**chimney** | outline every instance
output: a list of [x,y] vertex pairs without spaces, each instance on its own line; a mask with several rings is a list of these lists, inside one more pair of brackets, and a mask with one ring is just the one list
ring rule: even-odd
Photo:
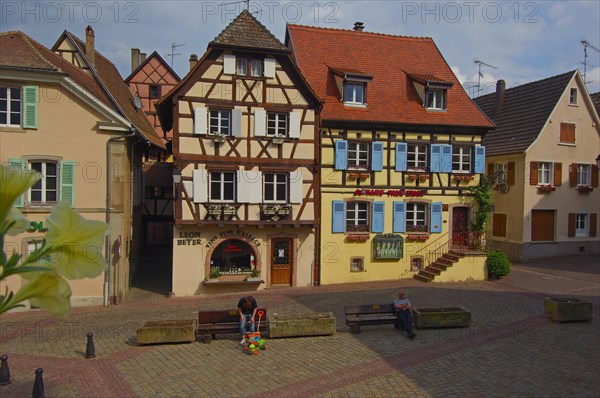
[[189,60],[189,67],[191,71],[198,62],[198,58],[197,54],[191,54]]
[[132,48],[131,51],[131,71],[133,72],[140,64],[140,53],[139,49],[136,48]]
[[362,32],[364,29],[364,23],[362,22],[356,21],[358,22],[355,22],[353,30],[358,32]]
[[146,60],[147,56],[147,54],[145,53],[140,53],[140,64],[144,62]]
[[85,30],[86,42],[86,55],[89,61],[93,64],[95,64],[95,34],[93,28],[89,25],[88,25]]
[[499,80],[497,81],[496,90],[496,98],[495,111],[498,112],[503,108],[505,100],[505,81],[503,80]]

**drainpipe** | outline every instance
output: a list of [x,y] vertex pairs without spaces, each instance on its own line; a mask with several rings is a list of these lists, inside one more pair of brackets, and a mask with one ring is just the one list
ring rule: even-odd
[[106,147],[106,163],[107,167],[106,176],[106,200],[105,221],[109,227],[107,235],[105,239],[105,258],[107,266],[105,273],[104,284],[104,306],[108,306],[110,299],[110,262],[111,249],[110,245],[111,241],[110,220],[110,211],[111,205],[110,201],[111,191],[111,169],[110,165],[111,155],[111,145],[113,141],[122,140],[136,136],[134,127],[130,127],[130,133],[124,136],[112,137],[107,140]]

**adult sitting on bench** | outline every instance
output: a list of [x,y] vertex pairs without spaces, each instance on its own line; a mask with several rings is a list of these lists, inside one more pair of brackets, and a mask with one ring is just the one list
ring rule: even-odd
[[257,310],[257,301],[253,296],[249,295],[240,299],[237,306],[239,310],[237,310],[240,317],[240,332],[242,336],[241,344],[246,344],[246,327],[248,323],[250,326],[250,333],[254,333],[255,329],[255,325],[254,320]]
[[394,299],[394,306],[396,310],[396,314],[403,330],[407,332],[410,339],[415,339],[416,335],[413,330],[412,325],[412,319],[411,310],[412,306],[410,301],[406,298],[403,291],[400,291],[397,298]]

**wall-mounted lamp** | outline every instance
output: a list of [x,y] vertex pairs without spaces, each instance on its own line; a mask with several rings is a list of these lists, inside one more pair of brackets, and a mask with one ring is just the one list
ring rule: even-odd
[[181,183],[181,176],[182,178],[181,171],[175,166],[174,165],[173,172],[173,182],[174,184],[178,184]]
[[600,153],[595,160],[596,160],[596,164],[599,169],[600,167]]

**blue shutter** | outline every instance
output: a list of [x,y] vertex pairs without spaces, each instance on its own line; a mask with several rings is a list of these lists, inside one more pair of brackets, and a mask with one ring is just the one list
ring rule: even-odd
[[347,140],[338,140],[335,144],[335,164],[334,168],[337,170],[347,170]]
[[395,151],[396,155],[395,164],[395,171],[406,171],[407,169],[407,143],[403,143],[400,142],[396,143]]
[[383,233],[384,231],[385,203],[381,201],[373,202],[372,207],[372,223],[371,228],[372,232],[377,233]]
[[430,171],[433,172],[440,172],[441,170],[442,158],[441,154],[442,150],[441,151],[442,145],[440,144],[432,144],[431,146],[430,167]]
[[441,166],[441,172],[451,173],[452,171],[452,145],[447,144],[443,144],[445,145],[442,145]]
[[442,202],[432,202],[430,210],[431,214],[430,219],[430,231],[433,233],[442,233]]
[[406,204],[403,202],[393,202],[393,233],[401,233],[406,232]]
[[343,201],[332,201],[332,233],[341,233],[345,232],[345,205]]
[[[8,167],[5,173],[15,173],[25,169],[25,163],[23,159],[15,158],[8,158]],[[24,193],[15,199],[14,206],[19,207],[24,207]]]
[[61,183],[60,188],[60,201],[64,201],[68,203],[70,207],[74,207],[75,174],[75,161],[61,161],[60,166],[60,179]]
[[38,125],[38,86],[23,86],[23,128],[33,129],[37,129]]
[[382,171],[383,169],[383,143],[379,142],[374,142],[373,141],[371,150],[372,154],[371,170],[374,171]]
[[477,146],[476,148],[475,146],[475,160],[474,173],[479,174],[483,174],[485,171],[485,147],[481,146]]

